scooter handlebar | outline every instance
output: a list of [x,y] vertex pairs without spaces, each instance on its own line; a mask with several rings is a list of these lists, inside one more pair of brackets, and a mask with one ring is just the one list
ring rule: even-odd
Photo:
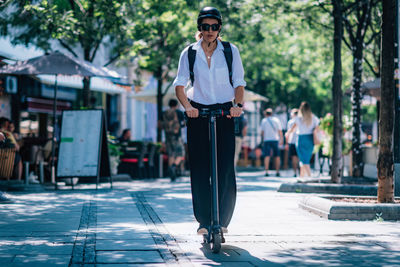
[[[230,110],[224,109],[199,109],[199,118],[208,118],[212,116],[219,117],[225,117],[230,115]],[[239,134],[239,124],[237,120],[235,118],[234,126],[234,130],[235,134]],[[185,113],[185,119],[188,119],[186,112]]]
[[199,109],[199,117],[206,118],[211,116],[220,117],[229,116],[230,114],[230,110],[224,109]]

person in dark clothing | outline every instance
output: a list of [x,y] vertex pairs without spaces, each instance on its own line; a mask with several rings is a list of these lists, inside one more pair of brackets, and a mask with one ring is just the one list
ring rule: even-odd
[[[210,150],[208,118],[198,118],[200,109],[230,109],[230,116],[217,118],[216,124],[217,150],[217,166],[218,177],[220,221],[223,232],[227,233],[227,228],[231,220],[236,202],[236,182],[234,166],[235,137],[234,132],[234,120],[230,117],[239,117],[243,112],[242,108],[245,83],[244,78],[244,72],[238,48],[232,44],[220,41],[219,36],[222,26],[222,18],[220,12],[215,7],[205,7],[200,12],[197,19],[198,33],[197,32],[198,41],[184,49],[180,57],[177,76],[174,82],[176,94],[188,117],[187,128],[187,136],[194,215],[199,224],[197,233],[201,235],[208,233],[211,219]],[[224,52],[231,51],[231,71],[227,70],[230,66]],[[189,50],[192,56],[194,51],[195,57],[194,65],[189,64]],[[185,92],[184,88],[188,85],[189,78],[192,82],[192,88]]]
[[183,112],[178,109],[178,101],[175,99],[171,99],[169,102],[169,109],[164,112],[163,117],[163,128],[165,132],[166,144],[166,148],[168,156],[169,176],[173,182],[180,172],[180,168],[185,156],[185,151],[183,142],[182,137],[181,128],[184,127],[184,116]]
[[131,131],[128,127],[127,129],[124,129],[121,135],[118,139],[118,140],[120,143],[127,142],[131,140]]
[[238,163],[239,157],[241,151],[243,140],[247,133],[247,121],[243,114],[239,117],[234,119],[238,120],[236,122],[238,125],[238,132],[235,132],[235,157],[234,161],[235,165]]

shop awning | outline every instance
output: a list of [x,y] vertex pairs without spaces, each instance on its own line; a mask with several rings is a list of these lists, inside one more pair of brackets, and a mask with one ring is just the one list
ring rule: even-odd
[[[49,99],[38,98],[28,97],[26,100],[27,108],[25,109],[29,112],[33,112],[42,113],[52,114],[53,112],[53,100]],[[64,110],[72,109],[71,108],[72,106],[70,102],[62,101],[58,100],[57,103],[57,114],[59,115]]]
[[[112,94],[121,94],[127,91],[123,87],[119,86],[104,78],[92,77],[91,79],[90,88],[91,90],[101,92]],[[61,86],[79,89],[83,89],[82,76],[69,76],[59,75],[57,85]],[[37,78],[43,83],[49,85],[55,85],[55,75],[37,75]]]

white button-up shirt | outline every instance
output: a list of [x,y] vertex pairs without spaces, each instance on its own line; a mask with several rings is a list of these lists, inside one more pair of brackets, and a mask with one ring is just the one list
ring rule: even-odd
[[[232,64],[232,77],[233,87],[229,80],[229,72],[226,60],[223,51],[224,49],[222,44],[219,40],[217,46],[211,58],[210,69],[208,66],[206,56],[201,46],[202,39],[193,45],[192,49],[196,51],[196,57],[194,65],[194,86],[187,91],[187,97],[195,102],[206,105],[228,102],[234,100],[234,88],[241,86],[246,86],[243,67],[238,48],[232,44],[231,45],[233,59]],[[181,54],[179,63],[177,76],[173,82],[174,87],[179,86],[186,86],[190,80],[190,76],[188,56],[188,51],[189,47],[186,47]]]

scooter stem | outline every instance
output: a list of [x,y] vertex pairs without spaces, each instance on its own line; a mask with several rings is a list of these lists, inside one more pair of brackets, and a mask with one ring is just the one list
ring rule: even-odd
[[215,228],[220,228],[219,215],[219,209],[218,186],[218,180],[217,155],[217,151],[216,128],[216,116],[212,114],[209,118],[210,132],[210,139],[211,147],[210,151],[211,167],[211,176],[212,198],[212,231]]

